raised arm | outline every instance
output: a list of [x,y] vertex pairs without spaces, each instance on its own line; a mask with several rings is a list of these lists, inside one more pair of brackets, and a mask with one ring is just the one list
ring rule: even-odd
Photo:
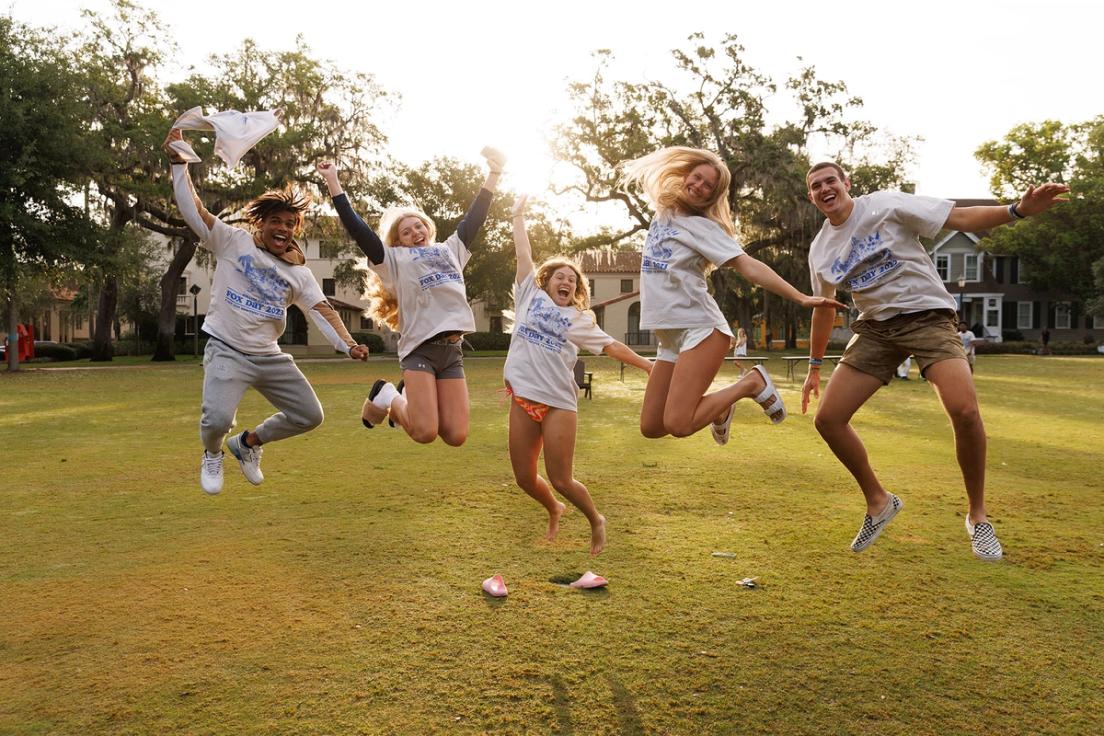
[[505,155],[495,149],[488,147],[483,149],[481,153],[487,160],[489,171],[481,189],[457,228],[457,235],[466,247],[472,243],[485,222],[492,200],[494,191],[501,175],[506,159]]
[[964,232],[973,232],[994,228],[998,226],[1041,213],[1057,203],[1067,201],[1067,198],[1058,196],[1070,192],[1068,185],[1053,183],[1047,183],[1037,187],[1030,187],[1017,203],[1010,205],[959,207],[953,208],[945,224],[945,228]]
[[384,245],[379,237],[354,211],[338,180],[336,163],[324,161],[317,164],[316,168],[326,183],[333,203],[343,227],[373,264],[378,265],[384,261]]
[[605,347],[604,353],[610,357],[638,368],[650,375],[653,365],[652,361],[638,354],[630,348],[616,340]]
[[517,262],[515,282],[521,282],[523,278],[532,274],[534,270],[531,247],[525,225],[524,212],[527,201],[527,195],[521,194],[517,198],[512,209],[513,231]]
[[174,141],[184,139],[180,129],[174,129],[169,132],[161,147],[170,157],[174,190],[174,197],[181,215],[190,228],[202,240],[206,240],[215,222],[216,217],[206,210],[195,189],[190,177],[187,162],[169,145]]
[[733,268],[751,282],[777,295],[795,302],[807,308],[826,307],[844,310],[848,307],[832,298],[808,296],[799,291],[764,263],[748,255],[741,255],[728,261],[723,265]]

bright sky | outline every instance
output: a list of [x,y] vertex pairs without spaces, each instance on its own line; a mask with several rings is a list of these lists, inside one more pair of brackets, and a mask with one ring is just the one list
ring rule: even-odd
[[[536,193],[544,189],[554,167],[545,143],[553,124],[567,115],[566,82],[585,79],[594,72],[593,49],[611,48],[619,61],[611,76],[632,80],[671,78],[670,49],[682,46],[690,33],[705,30],[714,41],[727,31],[737,34],[751,64],[781,83],[804,63],[814,65],[823,80],[842,80],[866,102],[863,116],[893,134],[924,136],[912,174],[919,193],[952,197],[988,197],[987,182],[972,153],[981,142],[1002,137],[1014,124],[1051,118],[1073,123],[1104,114],[1104,91],[1091,70],[1100,70],[1099,33],[1104,23],[1104,4],[1097,0],[987,0],[929,0],[919,3],[866,0],[844,2],[699,0],[688,5],[650,0],[528,2],[407,0],[387,3],[181,0],[147,3],[175,33],[180,49],[180,71],[251,36],[264,48],[289,48],[300,32],[318,57],[331,59],[342,67],[374,74],[385,88],[403,94],[402,109],[380,122],[397,157],[412,164],[442,154],[476,162],[481,146],[493,143],[511,156],[506,186]],[[79,8],[107,9],[106,0],[0,0],[18,20],[38,25],[79,26]]]

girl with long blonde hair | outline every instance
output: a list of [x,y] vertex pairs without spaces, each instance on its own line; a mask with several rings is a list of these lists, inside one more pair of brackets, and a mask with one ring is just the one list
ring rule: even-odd
[[802,294],[765,264],[746,254],[735,237],[735,228],[728,199],[731,175],[722,158],[709,151],[684,147],[667,147],[624,165],[623,181],[640,187],[655,209],[641,257],[641,328],[655,330],[658,346],[655,366],[649,377],[640,419],[641,432],[649,438],[690,436],[709,424],[716,443],[727,444],[735,401],[752,396],[775,425],[786,418],[786,409],[764,366],[757,366],[736,383],[706,395],[732,343],[733,334],[724,315],[708,291],[705,275],[714,267],[731,267],[751,282],[807,308],[830,306],[841,309],[846,306],[834,300]]
[[464,285],[463,270],[471,255],[468,247],[484,223],[506,157],[489,147],[482,152],[490,169],[483,186],[453,235],[437,244],[435,223],[421,211],[411,207],[388,209],[381,220],[382,239],[354,212],[339,183],[336,164],[323,162],[316,167],[326,183],[343,226],[368,258],[374,278],[370,291],[372,316],[400,333],[398,349],[402,379],[398,387],[383,379],[375,381],[362,408],[362,421],[369,429],[386,419],[401,426],[415,442],[428,443],[439,437],[447,444],[457,447],[465,442],[469,429],[469,396],[463,369],[462,336],[476,328]]
[[[551,489],[558,491],[584,514],[591,525],[591,555],[601,552],[606,543],[605,518],[597,510],[586,486],[572,476],[577,422],[578,389],[573,375],[580,347],[594,354],[605,354],[650,373],[652,363],[598,328],[594,313],[590,310],[588,282],[577,263],[567,257],[551,257],[535,269],[524,220],[525,196],[519,197],[513,209],[513,225],[517,262],[514,290],[514,328],[503,376],[512,398],[509,419],[509,446],[512,468],[518,486],[548,510],[547,539],[554,540],[565,505],[556,499]],[[543,447],[547,480],[538,474],[537,465]]]

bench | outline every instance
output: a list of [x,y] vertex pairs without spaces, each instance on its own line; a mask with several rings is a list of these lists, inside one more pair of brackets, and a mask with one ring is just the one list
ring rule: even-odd
[[592,391],[593,373],[585,371],[585,362],[582,360],[577,360],[574,366],[574,378],[578,388],[584,392],[584,396],[588,399],[592,399]]

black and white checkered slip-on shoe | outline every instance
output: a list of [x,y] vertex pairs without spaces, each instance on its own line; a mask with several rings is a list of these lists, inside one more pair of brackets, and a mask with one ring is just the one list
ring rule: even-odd
[[1002,559],[1003,551],[1000,543],[991,524],[984,522],[972,525],[968,513],[965,520],[966,530],[971,539],[971,543],[974,554],[980,559],[988,561],[996,561]]
[[899,497],[890,493],[890,499],[886,506],[876,517],[871,517],[868,513],[865,517],[858,533],[851,544],[852,551],[861,552],[873,544],[881,534],[888,524],[903,507],[903,503]]

